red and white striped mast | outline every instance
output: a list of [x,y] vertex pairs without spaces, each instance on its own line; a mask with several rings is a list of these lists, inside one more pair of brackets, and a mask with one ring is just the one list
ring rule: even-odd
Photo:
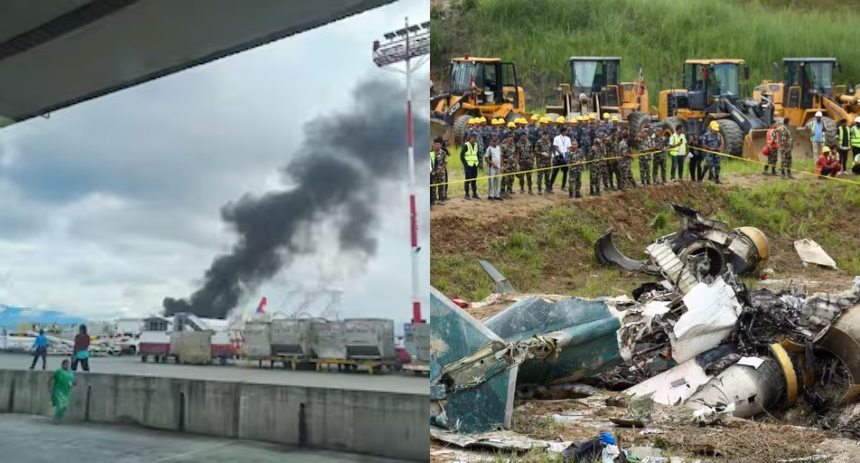
[[420,57],[419,64],[416,68],[426,60],[424,56],[429,54],[429,44],[430,38],[429,21],[419,25],[410,25],[406,17],[404,28],[393,32],[386,33],[385,37],[388,41],[382,44],[378,41],[374,42],[374,62],[380,67],[385,67],[402,61],[405,62],[405,70],[393,69],[406,75],[406,85],[407,149],[409,176],[409,192],[412,282],[412,323],[419,323],[423,322],[421,313],[419,263],[420,247],[418,241],[418,216],[416,195],[417,191],[414,155],[414,125],[412,109],[411,74],[413,70],[411,59]]

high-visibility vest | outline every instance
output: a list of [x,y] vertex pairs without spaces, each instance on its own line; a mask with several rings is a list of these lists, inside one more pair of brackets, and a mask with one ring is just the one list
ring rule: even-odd
[[473,144],[470,142],[466,142],[465,145],[466,149],[465,158],[466,164],[471,167],[478,166],[478,149],[477,144]]
[[852,126],[849,132],[850,134],[850,142],[852,147],[860,147],[860,128],[856,126]]
[[[813,120],[811,128],[811,132],[810,141],[813,141],[815,135],[816,127],[818,123],[817,121]],[[826,126],[825,127],[822,122],[822,124],[822,143],[826,142],[826,136],[825,132]]]
[[767,130],[766,137],[766,143],[771,149],[775,149],[779,147],[779,142],[777,141],[776,130],[772,128]]
[[679,135],[677,132],[671,134],[670,141],[669,145],[679,145],[670,149],[670,156],[676,156],[680,155],[680,150],[681,146],[684,146],[684,150],[686,153],[686,137],[683,133]]
[[[851,128],[847,127],[841,127],[837,129],[838,131],[838,145],[841,149],[841,147],[847,147],[850,139],[850,134]],[[847,136],[848,140],[845,140]]]

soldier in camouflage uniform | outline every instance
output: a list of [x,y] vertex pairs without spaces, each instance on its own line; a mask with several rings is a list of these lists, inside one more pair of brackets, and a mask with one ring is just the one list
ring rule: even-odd
[[549,130],[544,130],[541,134],[540,139],[536,142],[534,152],[536,160],[537,168],[542,170],[537,171],[537,184],[538,194],[542,195],[542,188],[546,187],[548,194],[550,193],[549,188],[549,180],[551,172],[553,147],[552,142],[549,136]]
[[606,191],[614,191],[620,185],[618,171],[617,153],[618,143],[617,134],[615,129],[611,127],[604,138],[604,158],[602,175],[603,179],[603,184]]
[[779,142],[779,155],[782,161],[781,168],[782,177],[794,178],[791,171],[793,139],[788,125],[790,121],[786,117],[781,125],[777,130]]
[[[431,184],[440,184],[446,181],[445,176],[447,168],[447,153],[442,147],[442,143],[438,141],[434,141],[433,149],[431,153],[431,161],[434,165],[431,165]],[[431,187],[431,205],[435,204],[444,205],[445,197],[443,191],[444,185],[439,185],[435,187]]]
[[586,153],[586,159],[588,163],[590,190],[590,195],[600,195],[601,171],[600,166],[601,162],[599,160],[603,158],[602,148],[602,140],[598,138],[594,140],[590,150]]
[[519,181],[520,193],[524,193],[524,179],[528,186],[528,194],[533,195],[532,184],[532,170],[534,166],[534,159],[531,146],[529,142],[527,134],[524,132],[516,142],[516,163],[518,171],[517,177]]
[[638,140],[639,157],[639,168],[641,184],[644,186],[651,184],[651,162],[652,154],[642,154],[654,150],[656,141],[650,132],[650,128],[648,124],[644,124],[638,135],[637,142]]
[[503,176],[501,180],[502,187],[501,197],[504,199],[510,199],[513,190],[514,174],[516,171],[516,147],[513,138],[513,133],[510,132],[501,148],[501,152],[503,171]]
[[581,198],[581,184],[582,172],[584,167],[585,155],[576,140],[572,140],[571,147],[568,152],[569,172],[569,184],[568,191],[570,199],[571,197]]
[[658,171],[661,178],[661,184],[666,185],[666,149],[668,145],[668,137],[664,131],[658,127],[658,128],[652,131],[650,137],[654,143],[654,148],[661,150],[653,154],[652,163],[652,176],[653,182],[656,186],[658,179]]
[[628,133],[626,129],[621,131],[617,144],[616,153],[620,158],[618,161],[618,168],[620,176],[618,178],[618,187],[622,192],[627,187],[634,188],[637,186],[633,176],[632,169],[632,163],[633,161],[632,152],[628,143]]

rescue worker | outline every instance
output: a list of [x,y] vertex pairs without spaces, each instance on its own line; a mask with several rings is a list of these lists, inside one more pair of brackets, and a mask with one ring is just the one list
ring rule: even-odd
[[819,175],[819,179],[822,179],[827,176],[836,177],[842,169],[842,165],[834,158],[829,147],[827,146],[822,147],[822,152],[816,163],[816,174]]
[[818,158],[826,141],[825,136],[825,127],[822,119],[823,115],[821,111],[817,111],[811,127],[811,133],[810,142],[811,140],[813,150],[812,155],[814,158]]
[[605,138],[604,149],[604,162],[603,181],[606,191],[619,189],[623,186],[620,177],[619,165],[618,136],[616,129],[614,127],[610,127]]
[[[476,179],[478,170],[479,159],[479,147],[477,141],[477,136],[474,132],[469,135],[468,141],[465,142],[461,150],[460,156],[464,171],[464,176],[466,180],[464,186],[465,200],[476,199],[480,199],[477,193],[477,183]],[[472,191],[471,198],[469,194],[470,186]]]
[[854,156],[849,156],[849,154],[852,150],[850,136],[852,127],[849,127],[846,120],[840,119],[837,123],[837,149],[839,156],[840,163],[846,166],[848,158]]
[[603,156],[602,149],[602,140],[598,138],[594,140],[590,150],[587,155],[589,173],[590,193],[591,196],[600,195],[600,185],[602,176],[601,167],[601,160]]
[[532,170],[534,167],[534,160],[532,147],[529,141],[527,133],[524,131],[516,142],[516,159],[517,177],[519,182],[520,192],[522,195],[524,192],[524,183],[527,183],[529,195],[533,195],[532,184]]
[[652,176],[654,184],[657,185],[658,171],[660,174],[662,186],[666,184],[666,157],[669,137],[667,131],[657,128],[651,133],[651,139],[654,140],[655,149],[659,149],[653,156]]
[[[502,164],[503,175],[502,178],[502,188],[501,197],[504,199],[511,199],[513,190],[514,176],[516,169],[516,148],[514,141],[513,130],[507,134],[505,141],[501,148]],[[510,121],[507,128],[512,129],[516,126]]]
[[705,148],[713,152],[708,152],[706,156],[705,167],[703,174],[707,174],[709,179],[718,184],[721,183],[719,178],[721,169],[721,155],[714,152],[722,153],[724,148],[724,141],[719,132],[719,125],[716,121],[712,121],[709,126],[709,131],[701,137],[701,145]]
[[[553,138],[553,166],[552,173],[549,181],[548,192],[552,192],[558,173],[562,171],[562,190],[566,191],[568,186],[564,183],[567,181],[567,152],[571,146],[571,141],[567,134],[567,127],[562,126],[558,135]],[[564,121],[563,117],[559,117],[558,121]]]
[[791,171],[793,139],[790,131],[788,118],[785,118],[782,125],[778,127],[777,132],[779,144],[779,155],[782,161],[781,166],[781,172],[783,177],[794,178]]
[[692,136],[689,145],[690,154],[688,155],[689,161],[689,173],[692,182],[700,182],[703,178],[703,163],[706,153],[699,148],[703,147],[700,137]]
[[860,117],[855,117],[854,123],[850,131],[850,138],[852,149],[852,155],[856,158],[860,153]]
[[437,200],[437,188],[435,185],[437,182],[437,154],[441,149],[441,144],[435,141],[432,148],[430,151],[430,203],[431,207],[435,205]]
[[687,147],[687,139],[683,125],[679,124],[675,127],[675,131],[671,136],[669,142],[669,152],[671,159],[670,179],[674,181],[677,171],[678,181],[683,181],[683,176],[684,164],[686,156],[688,152]]
[[648,152],[655,150],[656,142],[654,135],[651,133],[649,124],[644,123],[637,137],[637,144],[639,152],[639,163],[640,181],[643,186],[651,185],[651,161],[653,154]]
[[571,143],[571,147],[568,153],[569,167],[570,172],[568,193],[570,198],[581,198],[581,184],[582,170],[584,167],[585,156],[577,141],[572,139]]
[[490,144],[486,150],[484,156],[487,167],[488,175],[488,200],[501,200],[500,186],[502,170],[501,153],[501,149],[498,145],[498,139],[494,137],[490,139]]
[[[551,194],[549,182],[551,172],[553,147],[552,142],[549,136],[550,134],[548,130],[544,130],[541,135],[540,139],[536,143],[534,151],[538,170],[537,175],[537,184],[538,194],[542,195],[542,188],[545,187],[548,194]],[[545,121],[549,122],[548,117]]]
[[[624,129],[620,131],[618,139],[616,152],[619,157],[618,164],[619,173],[618,182],[619,188],[622,192],[626,187],[633,188],[637,187],[633,174],[632,169],[633,158],[631,149],[628,142],[629,138],[628,130]],[[617,119],[618,116],[612,116]]]
[[447,160],[448,154],[446,150],[444,149],[442,139],[438,136],[434,141],[434,145],[436,168],[436,178],[435,183],[437,183],[436,191],[437,193],[437,203],[440,205],[444,205],[447,200],[446,188],[447,186]]
[[[766,133],[766,143],[768,155],[767,163],[763,168],[762,175],[767,175],[768,168],[770,168],[772,177],[776,175],[776,167],[780,151],[780,144],[777,132],[777,122],[773,122],[771,126]],[[784,170],[783,175],[784,177]]]

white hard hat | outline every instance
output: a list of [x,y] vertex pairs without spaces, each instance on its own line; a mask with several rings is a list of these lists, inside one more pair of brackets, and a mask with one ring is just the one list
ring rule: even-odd
[[817,111],[815,114],[815,117],[822,117],[822,113],[821,111]]

